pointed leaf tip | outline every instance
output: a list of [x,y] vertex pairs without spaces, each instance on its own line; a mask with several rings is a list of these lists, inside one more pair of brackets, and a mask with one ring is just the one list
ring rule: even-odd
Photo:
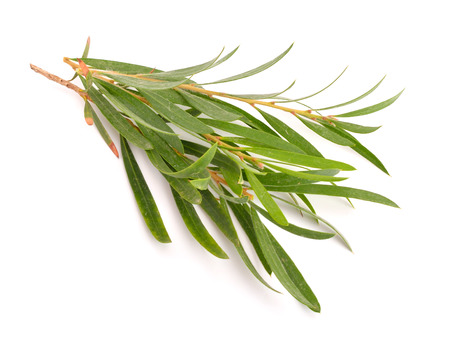
[[86,77],[87,76],[89,72],[89,68],[87,66],[81,59],[77,58],[77,60],[81,69],[81,71],[84,77]]
[[109,147],[116,157],[119,158],[119,154],[117,149],[114,143],[112,141],[109,145]]

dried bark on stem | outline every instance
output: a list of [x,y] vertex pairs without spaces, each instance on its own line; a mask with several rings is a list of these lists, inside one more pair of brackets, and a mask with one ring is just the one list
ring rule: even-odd
[[68,88],[78,93],[83,99],[87,99],[90,100],[90,97],[80,88],[76,85],[55,75],[48,72],[32,64],[30,64],[30,68],[37,73],[41,74],[42,75],[50,80],[55,82]]

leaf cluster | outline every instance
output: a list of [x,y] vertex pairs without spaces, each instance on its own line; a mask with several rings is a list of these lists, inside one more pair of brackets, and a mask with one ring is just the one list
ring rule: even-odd
[[[387,174],[386,168],[377,157],[350,133],[365,134],[376,131],[379,127],[370,127],[344,121],[340,119],[366,115],[380,110],[392,104],[401,94],[371,106],[331,116],[325,116],[320,113],[357,102],[376,90],[384,78],[360,96],[339,104],[315,109],[297,110],[295,106],[329,88],[342,74],[326,87],[308,96],[288,99],[283,95],[294,83],[280,93],[238,95],[208,90],[207,85],[228,83],[260,73],[279,61],[288,53],[292,46],[272,60],[256,68],[212,82],[200,84],[193,81],[194,75],[218,66],[226,61],[236,52],[237,48],[222,57],[222,53],[205,63],[171,71],[162,71],[150,67],[108,60],[88,58],[89,43],[81,59],[67,59],[84,85],[86,96],[85,118],[93,121],[105,141],[113,151],[115,147],[91,104],[92,102],[120,135],[120,146],[125,169],[138,206],[150,231],[158,241],[168,244],[171,240],[148,184],[133,154],[130,144],[145,151],[149,161],[161,174],[170,186],[176,206],[188,230],[201,246],[215,256],[225,259],[229,256],[210,234],[197,212],[199,208],[204,210],[231,243],[253,275],[267,287],[272,288],[257,270],[244,249],[232,217],[232,212],[251,243],[267,273],[275,275],[288,292],[300,302],[316,312],[320,311],[319,302],[300,272],[261,219],[297,236],[320,240],[339,236],[348,244],[336,228],[317,214],[308,196],[321,195],[363,200],[398,207],[392,200],[373,192],[339,185],[346,178],[339,175],[343,171],[351,171],[356,169],[347,163],[325,158],[311,142],[270,112],[274,109],[288,112],[313,132],[331,142],[350,148]],[[314,230],[288,222],[282,206],[293,207],[318,222]],[[235,100],[254,106],[255,116],[226,101]],[[183,133],[189,134],[190,141]]]

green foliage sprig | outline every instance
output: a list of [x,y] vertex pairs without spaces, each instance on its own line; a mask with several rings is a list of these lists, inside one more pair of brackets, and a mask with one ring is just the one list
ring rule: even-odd
[[[268,221],[293,234],[312,239],[328,239],[338,235],[350,247],[340,233],[327,221],[317,215],[307,195],[324,195],[358,199],[398,207],[393,201],[376,193],[337,185],[347,178],[338,176],[341,171],[350,171],[356,169],[349,164],[325,158],[307,139],[269,112],[272,108],[289,113],[318,135],[336,144],[349,147],[387,174],[386,169],[379,159],[350,133],[367,134],[379,129],[342,121],[341,119],[365,115],[378,111],[392,104],[402,93],[374,105],[346,113],[324,116],[321,112],[355,103],[376,90],[384,78],[368,91],[356,98],[330,107],[301,110],[291,107],[331,87],[342,74],[326,87],[306,97],[291,99],[282,96],[294,83],[281,92],[266,94],[253,94],[239,95],[209,90],[204,86],[234,81],[260,73],[275,64],[287,54],[292,46],[272,60],[254,69],[213,82],[198,84],[192,80],[193,76],[222,64],[236,52],[237,48],[221,58],[222,54],[205,63],[171,71],[163,71],[144,66],[87,57],[90,44],[89,40],[80,59],[63,59],[76,71],[73,79],[78,77],[84,85],[84,89],[32,65],[33,70],[77,92],[85,101],[84,115],[87,123],[96,126],[105,142],[118,158],[119,153],[91,103],[95,106],[119,133],[123,162],[140,211],[150,231],[159,242],[167,243],[171,241],[151,192],[129,145],[145,150],[151,164],[158,169],[170,186],[178,210],[187,228],[196,240],[211,254],[224,259],[229,257],[207,230],[197,212],[197,207],[201,207],[234,246],[245,264],[258,280],[272,289],[256,269],[244,249],[230,215],[230,209],[247,235],[267,273],[275,275],[290,294],[313,311],[320,312],[320,306],[316,297],[293,262],[261,220],[261,216]],[[294,207],[318,222],[318,229],[310,229],[289,223],[282,210],[283,205]],[[257,117],[226,101],[229,99],[252,105],[258,113]],[[174,126],[197,139],[193,142],[174,132]],[[224,137],[223,132],[234,135]]]

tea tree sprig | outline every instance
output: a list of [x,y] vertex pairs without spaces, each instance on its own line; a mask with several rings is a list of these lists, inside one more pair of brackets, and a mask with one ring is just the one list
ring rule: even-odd
[[[319,216],[307,195],[318,195],[366,201],[397,207],[393,201],[376,193],[360,189],[338,185],[348,177],[338,175],[343,171],[356,170],[353,166],[343,162],[326,158],[301,133],[270,113],[273,109],[295,116],[303,126],[332,143],[350,148],[387,174],[386,168],[376,156],[350,133],[367,134],[376,131],[380,126],[365,126],[340,120],[369,114],[383,109],[397,100],[401,93],[371,106],[344,113],[324,115],[320,113],[355,103],[373,93],[385,78],[361,95],[335,105],[312,108],[299,102],[313,97],[334,85],[344,72],[319,91],[304,97],[286,98],[284,93],[294,87],[295,81],[282,91],[263,94],[235,94],[207,89],[209,85],[233,82],[262,72],[279,61],[288,53],[292,46],[273,59],[253,69],[211,82],[198,83],[193,80],[198,74],[222,64],[236,53],[237,48],[222,57],[223,52],[204,63],[175,70],[165,71],[145,66],[108,60],[88,58],[90,43],[89,39],[80,58],[63,58],[81,82],[84,88],[33,65],[30,67],[37,73],[76,92],[85,101],[84,116],[86,122],[97,127],[102,138],[118,158],[119,153],[96,112],[97,108],[119,134],[121,152],[126,172],[139,209],[152,235],[161,243],[171,243],[170,237],[151,191],[151,179],[145,179],[131,148],[145,151],[149,161],[170,185],[175,204],[188,230],[203,248],[216,257],[225,259],[230,257],[210,234],[197,213],[198,208],[202,209],[231,243],[251,273],[265,286],[275,291],[264,276],[273,274],[293,297],[313,311],[320,312],[320,304],[299,270],[260,218],[265,220],[294,235],[311,239],[330,239],[336,235],[351,249],[346,239],[332,224]],[[241,244],[242,235],[237,232],[231,211],[250,241],[266,273],[260,274]],[[303,219],[310,218],[317,222],[313,230],[291,222],[283,211],[286,206],[297,209]],[[253,115],[227,100],[253,106]],[[289,103],[301,105],[307,109],[293,108]]]

